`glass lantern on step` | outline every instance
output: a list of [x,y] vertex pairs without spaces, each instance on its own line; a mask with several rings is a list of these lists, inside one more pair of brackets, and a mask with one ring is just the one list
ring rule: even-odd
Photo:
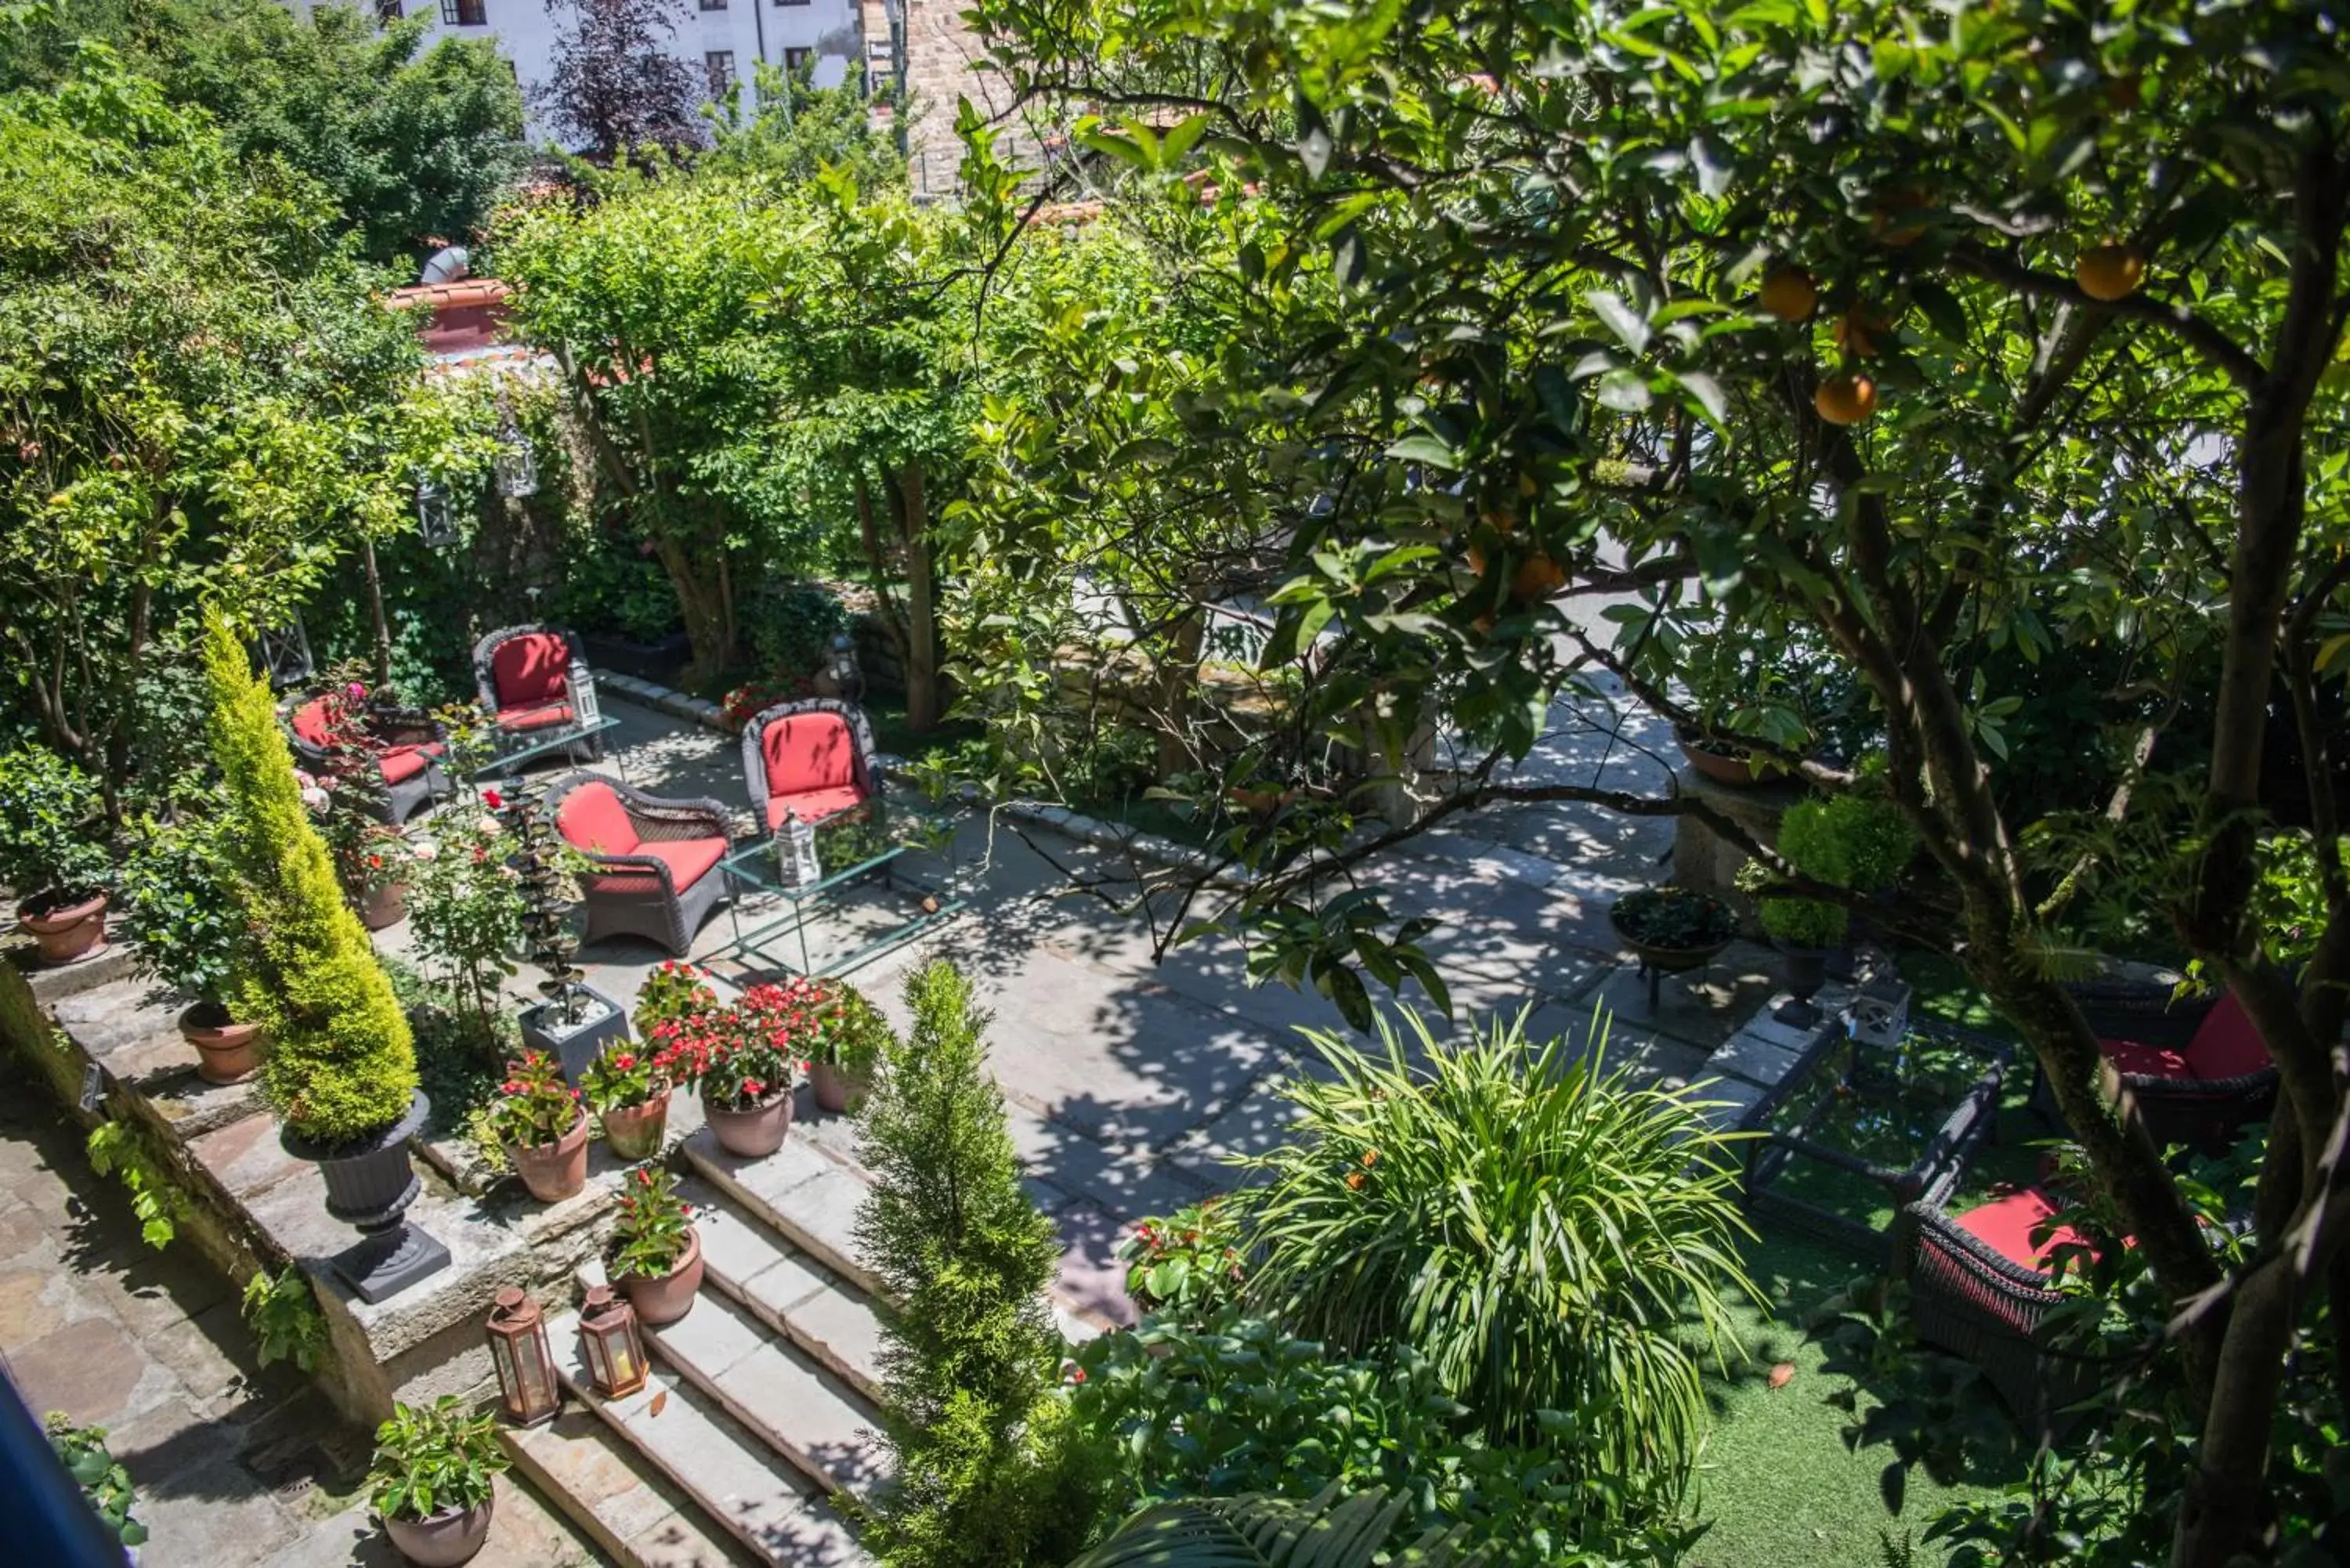
[[591,1376],[600,1395],[609,1400],[635,1394],[645,1386],[649,1373],[637,1318],[631,1303],[607,1284],[597,1284],[588,1290],[578,1325]]
[[528,1293],[512,1285],[499,1291],[486,1325],[504,1415],[517,1426],[530,1426],[551,1418],[560,1407],[561,1393],[540,1307]]

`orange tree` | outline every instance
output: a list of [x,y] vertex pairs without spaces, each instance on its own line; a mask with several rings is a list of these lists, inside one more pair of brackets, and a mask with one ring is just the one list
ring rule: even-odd
[[[1603,4],[985,0],[996,59],[1024,99],[1095,107],[1071,126],[1139,194],[1199,163],[1279,215],[1229,250],[1230,308],[1211,391],[1175,410],[1181,471],[1207,474],[1235,441],[1264,450],[1242,483],[1288,521],[1275,658],[1318,633],[1332,678],[1304,692],[1298,732],[1315,744],[1375,718],[1404,735],[1441,715],[1484,753],[1406,820],[1357,823],[1357,794],[1302,793],[1224,847],[1261,866],[1302,836],[1323,846],[1248,883],[1224,912],[1323,971],[1364,953],[1365,901],[1336,890],[1351,863],[1443,817],[1494,802],[1579,799],[1644,813],[1710,815],[1701,802],[1511,780],[1576,660],[1608,664],[1665,712],[1694,719],[1679,670],[1719,667],[1723,646],[1809,648],[1862,691],[1893,792],[1938,873],[1916,906],[2022,1034],[2161,1291],[2189,1434],[2148,1492],[2180,1565],[2276,1552],[2309,1521],[2276,1508],[2270,1444],[2289,1376],[2337,1435],[2345,1416],[2336,1297],[2350,1301],[2342,1037],[2350,917],[2336,795],[2346,607],[2338,353],[2350,299],[2339,265],[2350,188],[2338,21],[2313,7],[2237,0],[2201,5]],[[2115,908],[2202,961],[2242,999],[2282,1075],[2249,1246],[2223,1258],[2204,1240],[2182,1182],[2099,1086],[2096,1041],[2057,976]],[[1591,589],[1619,596],[1604,644],[1561,607]],[[1751,740],[1833,791],[1850,778],[1756,729]],[[1074,507],[1117,454],[1060,454]],[[2296,935],[2263,918],[2287,861]]]

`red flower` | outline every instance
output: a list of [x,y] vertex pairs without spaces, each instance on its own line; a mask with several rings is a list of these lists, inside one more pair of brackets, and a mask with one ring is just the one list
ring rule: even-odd
[[766,1086],[761,1080],[746,1078],[741,1085],[744,1097],[755,1099],[764,1095]]
[[617,1071],[628,1071],[635,1065],[637,1058],[632,1054],[623,1054],[614,1058],[613,1066]]
[[499,792],[493,788],[484,791],[484,798],[486,805],[492,810],[503,809],[504,803]]
[[1071,1368],[1069,1375],[1069,1381],[1073,1384],[1084,1384],[1087,1380],[1087,1374],[1082,1366],[1076,1366]]

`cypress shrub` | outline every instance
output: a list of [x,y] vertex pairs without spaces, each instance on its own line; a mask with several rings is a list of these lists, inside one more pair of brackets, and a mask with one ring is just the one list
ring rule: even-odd
[[246,655],[219,616],[209,618],[204,647],[211,746],[232,799],[227,837],[231,869],[243,888],[253,939],[224,1000],[236,1017],[264,1023],[268,1040],[260,1079],[264,1095],[288,1128],[304,1138],[329,1146],[351,1142],[396,1123],[410,1106],[418,1077],[409,1024],[364,928],[343,900],[328,849],[308,817],[266,686],[251,673]]

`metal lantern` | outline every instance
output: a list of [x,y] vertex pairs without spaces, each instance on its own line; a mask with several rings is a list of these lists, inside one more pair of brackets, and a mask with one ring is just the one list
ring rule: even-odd
[[509,414],[503,423],[494,461],[496,485],[501,494],[510,498],[518,498],[535,493],[538,486],[535,452],[528,439]]
[[517,1425],[529,1426],[552,1417],[558,1409],[562,1397],[540,1307],[526,1291],[510,1285],[499,1291],[487,1322],[487,1332],[505,1415]]
[[307,680],[315,671],[315,663],[303,624],[296,615],[281,627],[262,627],[252,648],[253,656],[265,675],[273,691],[281,691]]
[[598,1284],[588,1289],[579,1322],[582,1345],[588,1357],[590,1374],[599,1393],[606,1398],[622,1398],[641,1389],[647,1381],[648,1366],[636,1314],[627,1298],[617,1295],[608,1284]]
[[448,491],[440,483],[426,481],[420,483],[417,492],[418,535],[428,548],[443,548],[457,543],[459,535]]
[[1871,975],[1853,998],[1849,1012],[1849,1031],[1856,1043],[1882,1050],[1894,1050],[1901,1044],[1908,1030],[1911,989],[1908,983],[1887,972]]
[[832,640],[828,670],[836,689],[840,695],[854,700],[861,695],[862,679],[853,638],[847,632],[837,633]]

